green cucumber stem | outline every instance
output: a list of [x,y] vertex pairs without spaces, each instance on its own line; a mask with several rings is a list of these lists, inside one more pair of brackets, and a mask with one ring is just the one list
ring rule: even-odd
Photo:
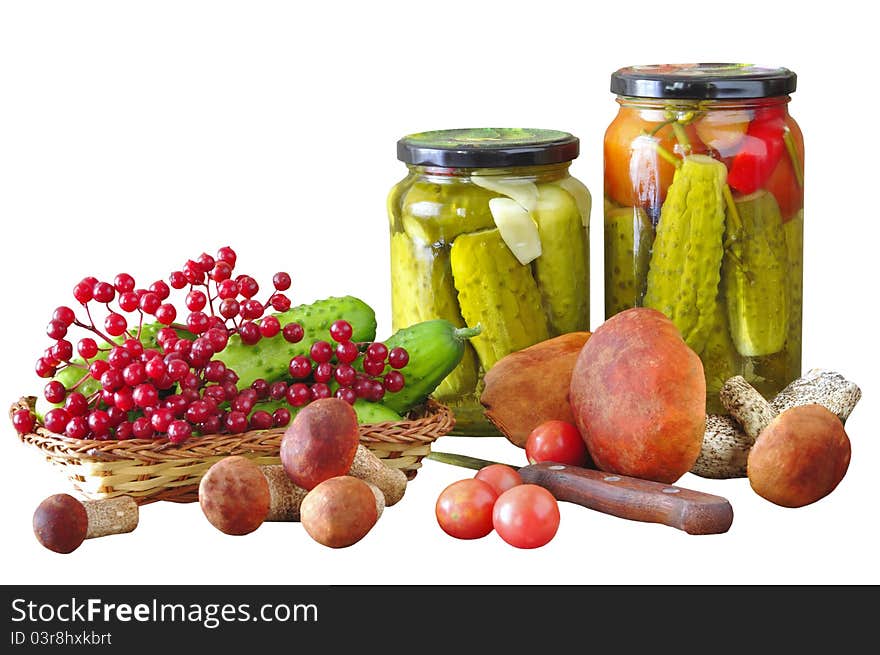
[[792,165],[797,183],[800,188],[804,187],[804,175],[802,167],[795,142],[789,127],[785,126],[783,133],[783,140]]
[[685,154],[690,154],[692,147],[689,139],[684,128],[680,122],[677,121],[672,124],[673,131],[678,142]]
[[455,338],[461,341],[480,335],[482,331],[482,325],[478,324],[474,327],[456,328],[453,333]]

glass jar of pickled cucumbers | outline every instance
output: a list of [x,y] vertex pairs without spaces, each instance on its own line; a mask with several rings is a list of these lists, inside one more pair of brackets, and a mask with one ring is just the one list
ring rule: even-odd
[[470,340],[461,364],[440,385],[433,396],[452,407],[456,415],[456,433],[478,436],[498,434],[484,418],[480,401],[483,375],[503,356],[559,334],[589,329],[589,270],[588,229],[591,198],[587,188],[569,174],[569,163],[578,156],[579,140],[564,131],[487,128],[437,131],[408,135],[398,142],[398,158],[408,166],[408,175],[393,187],[388,197],[391,243],[392,317],[394,330],[428,319],[444,318],[460,326],[481,326],[481,333]]
[[707,408],[719,412],[718,389],[729,376],[742,375],[769,397],[801,373],[801,345],[804,149],[802,132],[788,112],[789,95],[796,89],[796,75],[788,69],[735,64],[691,64],[630,67],[613,73],[610,90],[617,95],[619,111],[606,132],[604,142],[604,182],[605,308],[606,318],[630,306],[648,306],[666,313],[675,323],[690,346],[702,357],[707,379]]

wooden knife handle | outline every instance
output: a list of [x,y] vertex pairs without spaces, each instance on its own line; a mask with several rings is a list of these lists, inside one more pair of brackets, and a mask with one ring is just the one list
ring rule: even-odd
[[523,482],[540,485],[550,491],[558,500],[575,503],[594,510],[631,520],[659,523],[693,534],[717,534],[726,532],[732,524],[733,512],[731,505],[725,498],[670,485],[573,466],[545,462],[518,469]]

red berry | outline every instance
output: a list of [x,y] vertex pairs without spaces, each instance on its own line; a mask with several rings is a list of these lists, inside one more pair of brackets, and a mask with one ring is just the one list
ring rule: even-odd
[[106,282],[97,282],[93,288],[93,299],[98,302],[105,303],[111,302],[115,296],[115,288],[110,284]]
[[112,311],[105,319],[104,326],[108,334],[112,336],[119,336],[123,334],[127,328],[127,321],[123,316]]
[[221,360],[215,360],[209,362],[205,367],[205,371],[204,376],[207,381],[218,383],[223,381],[226,373],[226,366]]
[[132,434],[135,438],[142,439],[147,439],[152,437],[154,433],[154,430],[151,423],[151,419],[144,416],[136,418],[132,423]]
[[147,292],[140,296],[138,303],[141,310],[146,313],[151,315],[155,314],[161,305],[161,299],[155,292]]
[[310,393],[312,400],[324,399],[325,398],[330,398],[332,395],[330,388],[327,384],[318,382],[312,385],[310,389]]
[[[146,381],[147,377],[146,368],[142,362],[137,361],[131,363],[123,369],[123,380],[127,386],[134,387]],[[162,375],[158,377],[161,379]]]
[[261,400],[265,400],[268,396],[269,392],[269,386],[268,382],[264,379],[258,378],[251,384],[251,388],[256,392],[257,398]]
[[89,427],[87,419],[85,416],[73,416],[67,423],[64,430],[64,433],[67,437],[75,439],[86,439],[89,433]]
[[203,309],[207,303],[207,297],[202,291],[193,289],[187,295],[185,301],[186,307],[191,311],[198,311]]
[[192,427],[188,422],[181,420],[176,420],[170,424],[167,431],[167,435],[170,442],[177,444],[183,443],[192,436]]
[[221,385],[225,392],[227,400],[231,400],[235,398],[238,394],[238,390],[235,382],[225,380]]
[[123,342],[123,346],[128,353],[134,358],[138,357],[144,352],[144,348],[142,343],[138,340],[133,338],[129,338]]
[[273,284],[276,290],[281,291],[285,291],[290,288],[291,284],[291,278],[289,274],[285,272],[277,272],[273,277]]
[[152,426],[156,432],[166,432],[171,422],[175,420],[175,414],[173,410],[165,407],[155,409],[150,418]]
[[40,357],[36,363],[35,370],[38,376],[42,378],[50,378],[55,375],[56,367],[53,362],[45,357]]
[[193,341],[190,351],[190,359],[193,365],[198,368],[204,367],[211,359],[215,353],[210,340],[202,336]]
[[135,279],[130,274],[124,273],[119,273],[114,279],[114,285],[117,292],[122,293],[133,291],[135,287]]
[[211,406],[206,400],[197,400],[190,404],[186,410],[185,415],[185,419],[191,423],[200,423],[206,420],[211,413]]
[[73,352],[73,348],[71,343],[63,339],[59,339],[50,349],[52,357],[59,361],[67,361],[71,359]]
[[280,332],[281,328],[279,320],[274,316],[265,316],[260,323],[260,329],[261,335],[265,338],[271,338],[275,336]]
[[46,332],[51,339],[61,339],[65,337],[67,333],[68,326],[61,321],[52,318],[47,325]]
[[133,398],[137,406],[143,408],[150,406],[155,406],[158,402],[158,394],[154,385],[147,383],[143,383],[134,388],[133,394]]
[[357,346],[354,342],[348,341],[337,344],[335,351],[337,359],[340,363],[345,363],[347,364],[355,361],[359,355],[359,351]]
[[53,311],[53,320],[59,321],[66,326],[69,326],[75,322],[75,314],[72,309],[66,306],[60,306]]
[[273,425],[276,427],[284,427],[289,424],[291,419],[291,415],[290,411],[283,407],[275,410],[272,415],[273,421]]
[[124,347],[116,346],[111,349],[107,360],[112,368],[123,369],[132,362],[132,356]]
[[217,295],[221,300],[230,299],[234,299],[238,294],[238,284],[233,280],[227,279],[220,282],[217,287]]
[[114,405],[109,407],[106,411],[109,419],[109,424],[111,428],[114,428],[121,424],[127,418],[127,413]]
[[169,283],[171,287],[178,290],[184,288],[187,284],[187,280],[182,271],[173,271],[169,276]]
[[201,334],[208,329],[208,317],[204,312],[196,311],[191,313],[187,316],[186,323],[188,330],[194,334]]
[[336,320],[330,327],[329,332],[334,341],[341,343],[348,342],[352,338],[353,330],[351,324],[344,320]]
[[209,398],[219,403],[225,402],[227,399],[226,393],[222,386],[217,384],[213,384],[205,387],[202,392],[204,398]]
[[283,381],[276,381],[271,384],[269,388],[269,398],[273,400],[280,400],[285,397],[287,389],[287,384]]
[[168,373],[166,365],[162,357],[157,356],[145,363],[144,370],[146,374],[151,380],[158,381],[162,379]]
[[218,250],[216,259],[220,261],[226,262],[230,267],[234,268],[237,260],[237,256],[233,249],[227,246],[223,246]]
[[228,333],[225,328],[211,327],[206,331],[204,336],[209,340],[216,353],[218,353],[224,350],[228,342]]
[[173,304],[169,303],[166,303],[159,306],[155,313],[155,316],[157,320],[165,325],[169,325],[173,323],[176,317],[176,310]]
[[233,401],[230,408],[235,411],[240,411],[246,414],[252,410],[257,401],[257,394],[251,389],[245,389],[240,392]]
[[106,391],[113,392],[120,388],[125,384],[121,370],[110,368],[103,373],[100,378],[101,388]]
[[116,428],[114,435],[118,440],[126,440],[132,438],[133,432],[132,423],[129,421],[122,421]]
[[379,362],[384,362],[389,354],[388,349],[382,342],[376,342],[369,345],[366,352],[366,359],[370,359]]
[[240,411],[231,411],[226,417],[225,421],[226,427],[229,433],[236,434],[244,432],[247,430],[248,422],[247,415]]
[[205,277],[205,273],[201,268],[199,264],[193,260],[188,260],[185,264],[182,270],[184,276],[187,281],[188,282],[193,285],[199,285],[204,283]]
[[315,366],[314,373],[314,380],[317,382],[325,383],[330,381],[333,377],[334,368],[332,364],[328,362],[320,362]]
[[342,386],[348,387],[352,385],[356,378],[356,371],[350,364],[342,363],[336,367],[334,374],[334,379]]
[[286,395],[286,399],[289,404],[294,407],[300,407],[306,405],[311,399],[311,394],[308,386],[303,383],[293,383],[287,390]]
[[60,381],[54,380],[46,384],[44,388],[44,397],[49,403],[56,404],[64,401],[66,394],[66,388]]
[[93,296],[93,285],[85,281],[81,281],[74,286],[73,293],[76,300],[82,304],[85,304],[92,300]]
[[188,372],[183,378],[180,382],[181,389],[185,391],[190,390],[196,390],[201,389],[202,383],[198,376],[194,373]]
[[168,285],[163,280],[159,280],[150,285],[149,290],[151,292],[158,296],[159,300],[162,301],[166,300],[170,294],[170,289]]
[[88,404],[87,400],[83,394],[79,392],[71,392],[66,398],[64,406],[70,416],[80,416],[85,414],[88,409]]
[[289,310],[292,304],[290,299],[282,293],[275,293],[270,299],[270,303],[275,310],[279,312],[285,312]]
[[214,414],[209,416],[206,420],[198,424],[199,431],[204,435],[211,434],[215,434],[220,432],[222,425],[222,421],[220,416]]
[[196,262],[199,266],[203,272],[207,273],[211,271],[215,265],[215,258],[208,254],[203,252],[196,260]]
[[307,357],[300,355],[291,359],[289,366],[289,373],[292,378],[297,379],[302,379],[308,377],[311,372],[311,362]]
[[135,406],[133,398],[133,393],[130,387],[123,387],[115,392],[113,406],[123,411],[127,412],[133,410]]
[[65,409],[61,408],[55,408],[50,410],[44,415],[43,422],[46,429],[55,433],[62,433],[65,429],[67,423],[71,417]]
[[85,359],[90,359],[96,355],[98,351],[98,347],[94,339],[88,337],[84,337],[78,342],[77,349],[79,355]]
[[107,435],[111,426],[110,418],[107,412],[102,410],[96,409],[89,413],[88,418],[88,424],[90,431],[95,437],[99,438]]
[[210,273],[210,278],[216,282],[221,282],[230,278],[232,273],[232,267],[227,262],[221,261],[217,261]]
[[14,412],[12,418],[13,425],[17,432],[21,434],[26,434],[32,432],[36,423],[36,418],[33,413],[26,409],[19,409]]
[[372,376],[381,376],[385,369],[385,365],[384,362],[373,359],[365,358],[363,362],[363,368],[365,373]]
[[259,292],[259,286],[256,280],[250,276],[244,275],[245,276],[240,276],[236,279],[239,294],[248,299],[252,298]]
[[372,383],[370,379],[366,377],[358,377],[355,381],[353,388],[358,398],[365,398],[369,395],[372,388]]
[[366,397],[368,401],[375,402],[380,402],[383,398],[385,394],[385,389],[384,385],[380,382],[375,380],[370,382],[370,386],[368,395]]
[[179,418],[183,416],[188,406],[188,402],[184,396],[180,394],[173,394],[168,396],[163,400],[162,407],[170,410],[174,416]]
[[264,312],[263,304],[254,299],[248,299],[241,304],[241,316],[246,319],[253,320],[260,318]]
[[357,399],[357,395],[352,388],[343,386],[338,389],[334,395],[337,398],[341,399],[353,406]]
[[89,373],[93,379],[100,380],[103,373],[109,369],[109,364],[104,360],[95,360],[90,364],[89,369]]
[[285,340],[291,343],[298,343],[304,338],[304,330],[301,324],[293,322],[284,326],[282,333]]
[[319,363],[328,362],[332,359],[333,353],[333,348],[327,341],[315,341],[310,348],[310,356],[314,361]]
[[238,301],[232,298],[228,298],[221,301],[219,307],[219,312],[224,318],[229,319],[236,317],[239,314],[240,308]]
[[262,410],[259,410],[252,413],[250,420],[250,428],[254,430],[263,430],[271,428],[273,425],[273,416],[266,411]]
[[244,321],[239,327],[239,332],[242,342],[247,345],[253,345],[259,342],[262,336],[259,328],[256,323],[249,321]]
[[388,353],[388,362],[391,367],[395,369],[402,369],[409,363],[409,355],[406,349],[399,347],[395,347]]
[[385,389],[390,392],[397,392],[404,388],[405,384],[405,377],[398,371],[391,371],[384,376],[384,383]]
[[227,368],[225,375],[225,382],[237,383],[239,379],[237,373],[233,370]]

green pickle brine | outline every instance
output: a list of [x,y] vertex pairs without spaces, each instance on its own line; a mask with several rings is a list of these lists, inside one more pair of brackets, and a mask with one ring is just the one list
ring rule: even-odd
[[730,377],[741,374],[769,398],[801,374],[804,146],[802,133],[787,109],[797,78],[791,70],[738,64],[639,65],[614,72],[610,88],[617,96],[620,111],[606,131],[604,143],[605,318],[632,306],[648,306],[663,312],[676,324],[686,342],[702,358],[707,382],[707,410],[720,413],[719,388]]
[[461,364],[447,376],[432,395],[452,408],[456,415],[456,433],[479,436],[499,434],[485,419],[479,402],[484,374],[503,356],[563,333],[589,329],[589,219],[592,197],[585,186],[569,174],[569,165],[578,155],[579,142],[573,135],[559,131],[498,128],[430,131],[405,137],[398,142],[398,158],[408,166],[408,175],[389,192],[388,201],[391,240],[392,326],[395,331],[429,319],[444,319],[461,328],[480,326],[480,331],[467,341]]

